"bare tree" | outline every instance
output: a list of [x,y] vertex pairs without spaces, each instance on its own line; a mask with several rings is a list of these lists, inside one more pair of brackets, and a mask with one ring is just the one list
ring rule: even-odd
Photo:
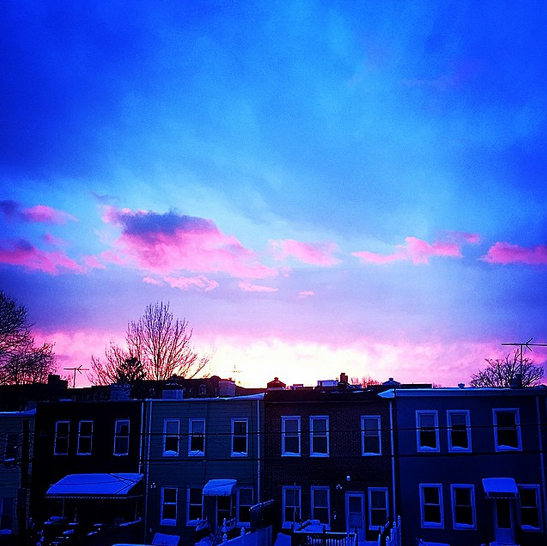
[[55,360],[53,352],[53,345],[46,343],[40,347],[36,347],[30,330],[31,326],[28,322],[27,315],[27,309],[7,296],[4,292],[0,291],[0,384],[18,384],[43,383],[47,381],[47,376],[55,370]]
[[523,357],[521,366],[520,350],[516,350],[513,355],[509,354],[502,359],[485,359],[487,366],[483,369],[472,375],[470,383],[471,387],[510,387],[517,378],[517,374],[521,374],[521,383],[523,387],[535,386],[539,385],[544,374],[543,368],[535,365],[529,358]]
[[352,377],[351,380],[351,384],[354,385],[359,385],[363,387],[364,388],[368,388],[369,386],[376,385],[380,385],[381,383],[377,380],[373,378],[369,375],[365,375],[367,376],[363,376],[360,380],[358,377]]
[[105,364],[92,355],[92,374],[91,379],[94,384],[106,384],[119,381],[123,376],[128,381],[134,381],[135,374],[141,379],[141,370],[145,379],[164,380],[176,375],[180,377],[191,378],[202,372],[209,363],[211,357],[207,355],[200,355],[193,347],[191,343],[193,332],[188,326],[188,320],[175,319],[168,303],[158,302],[147,306],[143,315],[136,321],[129,322],[126,333],[125,348],[119,346],[112,342],[105,352]]

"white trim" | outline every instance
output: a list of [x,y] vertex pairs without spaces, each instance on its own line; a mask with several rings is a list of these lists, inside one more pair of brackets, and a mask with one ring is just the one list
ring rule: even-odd
[[[511,451],[522,451],[522,440],[520,422],[520,415],[519,408],[492,408],[493,416],[494,438],[495,452]],[[500,445],[499,440],[498,413],[503,412],[508,413],[513,413],[515,417],[515,429],[517,436],[517,446]]]
[[[206,423],[205,419],[201,418],[190,418],[189,421],[188,447],[188,456],[197,457],[203,457],[205,454],[206,444],[205,440],[206,436],[205,432],[206,430]],[[192,440],[194,436],[197,438],[202,434],[203,438],[203,450],[192,450]],[[198,432],[194,433],[193,427],[194,423],[203,423],[203,433]]]
[[[382,442],[381,419],[381,415],[361,415],[361,452],[362,456],[378,456],[382,454]],[[370,451],[366,451],[366,429],[364,424],[365,420],[375,420],[377,424],[378,452]]]
[[[437,410],[416,410],[416,432],[417,452],[440,452],[439,434],[438,413]],[[422,445],[421,442],[421,437],[422,427],[419,418],[423,416],[434,416],[434,421],[433,430],[435,434],[435,445],[434,447]],[[430,427],[424,427],[424,432],[426,431],[425,429]]]
[[[175,457],[179,456],[180,452],[180,420],[171,418],[164,419],[163,434],[163,450],[162,452],[164,457]],[[176,439],[176,450],[172,449],[166,449],[168,439]],[[176,426],[176,432],[167,430],[171,427],[168,426],[174,423]]]
[[[434,483],[421,483],[419,486],[420,509],[421,523],[421,528],[435,528],[440,529],[444,528],[444,517],[443,494],[443,488],[442,484]],[[424,489],[427,488],[436,489],[438,492],[439,504],[428,503],[433,506],[439,506],[440,518],[441,522],[425,521],[425,506]]]
[[[325,415],[313,415],[309,417],[310,437],[310,457],[329,457],[330,446],[329,429],[329,416]],[[314,438],[321,438],[326,437],[326,452],[314,451]],[[325,432],[319,431],[314,431],[314,421],[325,420]]]
[[[129,454],[130,446],[130,419],[124,419],[116,419],[114,423],[114,433],[113,456],[126,456]],[[127,442],[127,450],[118,452],[116,449],[116,441],[119,439],[123,439],[126,438]],[[118,431],[118,424],[123,427],[123,423],[127,423],[127,434],[123,434]]]
[[[247,457],[249,452],[249,435],[248,437],[249,427],[248,418],[231,418],[231,442],[230,447],[231,453],[231,457]],[[235,438],[242,438],[243,436],[241,433],[236,436],[235,431],[235,422],[241,423],[245,423],[245,436],[244,434],[246,451],[234,451],[234,442]]]
[[[519,523],[523,531],[530,532],[535,532],[542,531],[543,527],[541,507],[541,490],[539,484],[517,484],[519,491],[519,498],[518,502],[519,514]],[[520,495],[521,490],[533,490],[535,493],[535,498],[536,502],[535,507],[537,512],[538,520],[538,527],[527,525],[522,525],[522,495]]]
[[[68,455],[69,451],[70,437],[70,420],[59,420],[55,422],[55,429],[54,442],[53,455]],[[59,438],[66,440],[66,451],[57,451],[57,443]],[[59,431],[58,429],[61,424],[67,424],[66,436],[59,436]]]
[[[470,415],[470,410],[447,410],[446,414],[447,422],[448,448],[448,452],[468,453],[472,452],[471,434]],[[453,415],[461,415],[465,415],[465,429],[467,440],[468,447],[454,446],[452,442],[452,423],[451,419]]]
[[[193,526],[197,525],[199,521],[203,518],[203,503],[202,488],[196,487],[188,487],[187,490],[186,516],[186,526]],[[191,490],[195,490],[200,492],[200,517],[197,519],[190,519],[190,506],[198,506],[197,503],[190,504],[190,500],[191,494]]]
[[[177,522],[178,510],[178,487],[161,487],[160,512],[160,525],[176,526]],[[175,505],[175,518],[164,518],[164,507]],[[165,490],[175,491],[175,502],[165,502]]]
[[237,512],[236,514],[238,526],[248,528],[246,527],[250,527],[250,513],[249,516],[249,521],[241,521],[240,516],[241,509],[240,498],[241,491],[246,490],[251,490],[251,504],[247,505],[246,503],[243,507],[247,507],[250,509],[254,504],[254,488],[251,486],[243,486],[238,488],[237,495],[237,504],[236,508]]
[[290,520],[285,520],[286,511],[287,507],[286,502],[286,494],[289,490],[294,491],[298,493],[298,503],[288,508],[297,508],[298,512],[297,514],[294,514],[294,519],[296,523],[302,519],[302,490],[301,486],[282,486],[282,524],[283,528],[288,528],[294,523],[292,519]]
[[[476,508],[475,499],[475,490],[473,484],[450,484],[451,496],[453,530],[475,530],[477,527]],[[470,504],[472,515],[472,524],[460,523],[456,521],[456,491],[457,489],[470,491]]]
[[[297,457],[301,457],[301,420],[300,416],[281,416],[281,456]],[[285,448],[285,442],[287,438],[296,438],[298,442],[298,451],[287,451]],[[297,432],[286,432],[286,423],[289,421],[297,421]]]
[[[89,456],[92,454],[93,432],[93,420],[80,420],[78,424],[78,430],[77,449],[76,454],[79,456]],[[82,435],[82,424],[89,423],[91,424],[91,430],[89,434]],[[81,440],[89,439],[89,451],[81,451]]]
[[[330,530],[331,522],[331,513],[330,490],[330,486],[311,486],[310,491],[310,519],[315,520],[319,520],[320,522],[321,525],[325,525],[327,530]],[[318,491],[325,491],[327,495],[327,506],[316,506],[314,502],[315,498],[314,493]],[[317,509],[327,509],[327,522],[320,521],[315,515],[314,510]]]
[[[389,522],[390,517],[389,506],[389,492],[388,488],[384,487],[368,487],[368,526],[369,530],[378,530]],[[374,509],[372,505],[371,492],[381,492],[384,494],[386,518],[384,523],[380,525],[373,525],[372,520],[373,520],[372,515],[373,510],[380,510],[378,509]]]

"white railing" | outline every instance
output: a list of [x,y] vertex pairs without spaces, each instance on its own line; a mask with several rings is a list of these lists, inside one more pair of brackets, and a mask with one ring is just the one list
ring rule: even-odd
[[378,537],[377,542],[377,546],[401,546],[402,543],[401,538],[401,518],[402,517],[398,516],[396,521],[390,527],[389,524],[381,528]]

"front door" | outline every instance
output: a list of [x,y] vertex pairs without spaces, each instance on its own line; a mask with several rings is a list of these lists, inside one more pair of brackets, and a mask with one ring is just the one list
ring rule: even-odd
[[356,531],[359,542],[365,542],[365,532],[366,528],[365,523],[365,498],[364,493],[351,493],[347,492],[345,500],[346,508],[346,528],[348,533]]
[[509,545],[515,544],[515,531],[513,511],[514,503],[513,499],[496,499],[494,502],[494,532],[496,542]]

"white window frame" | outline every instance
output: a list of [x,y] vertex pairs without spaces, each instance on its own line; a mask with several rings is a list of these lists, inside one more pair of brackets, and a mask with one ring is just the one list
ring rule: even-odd
[[[188,456],[195,457],[205,457],[206,441],[206,423],[205,419],[201,418],[193,418],[189,420],[188,448]],[[194,436],[198,437],[200,433],[199,434],[194,432],[194,424],[198,423],[203,423],[203,434],[202,432],[203,440],[203,450],[192,450],[192,440]]]
[[[180,420],[168,418],[169,419],[164,419],[163,436],[163,457],[175,457],[179,456],[180,452]],[[172,438],[176,438],[176,442],[177,450],[167,450],[167,441]],[[173,422],[176,426],[176,433],[168,432],[169,426],[173,424]]]
[[[70,420],[60,420],[55,422],[54,451],[53,449],[54,455],[68,455],[69,451],[70,437]],[[59,438],[66,439],[66,451],[57,451],[57,446]],[[63,424],[62,425],[66,424],[67,426],[66,436],[59,436],[59,425]]]
[[[161,495],[160,518],[160,524],[168,526],[176,526],[178,517],[178,488],[176,487],[167,486],[161,488]],[[164,518],[164,507],[173,505],[175,506],[175,518]],[[165,490],[175,490],[175,502],[165,502]]]
[[[436,483],[424,483],[419,485],[420,514],[421,518],[421,528],[429,528],[444,529],[444,513],[443,492],[443,488],[442,484]],[[425,508],[424,489],[428,488],[434,488],[438,490],[439,494],[439,499],[440,523],[432,522],[428,521],[426,522],[424,518],[425,514]]]
[[187,494],[186,517],[186,522],[188,526],[193,526],[197,525],[200,520],[203,519],[203,497],[200,493],[200,518],[196,519],[190,519],[190,506],[197,506],[197,503],[191,504],[191,490],[194,490],[202,492],[202,488],[194,487],[187,487]]
[[[390,515],[389,508],[389,493],[388,488],[382,487],[368,487],[368,514],[369,530],[378,530],[389,522]],[[372,513],[374,509],[372,505],[372,492],[382,492],[384,497],[385,502],[385,506],[386,520],[382,525],[372,525],[373,518],[372,517]]]
[[298,505],[292,508],[297,507],[299,512],[297,517],[295,519],[296,523],[302,519],[302,490],[301,486],[282,486],[282,524],[283,528],[289,528],[294,523],[291,519],[290,521],[285,520],[286,511],[287,507],[286,502],[286,494],[289,490],[298,492]]
[[[129,455],[130,444],[129,440],[130,436],[130,419],[116,419],[114,425],[114,435],[113,456],[125,456]],[[117,451],[117,440],[126,439],[127,443],[127,451]],[[122,434],[118,429],[118,427],[122,428],[121,427],[125,424],[127,424],[127,434]]]
[[[300,457],[302,449],[301,442],[301,416],[281,416],[281,455],[285,457]],[[286,451],[285,446],[286,441],[287,437],[293,438],[295,435],[298,441],[298,452],[292,452]],[[293,420],[297,421],[297,432],[295,433],[292,432],[288,433],[286,431],[286,423]]]
[[[250,521],[246,521],[241,521],[240,516],[242,507],[250,509],[254,504],[254,487],[239,487],[237,495],[237,518],[238,526],[247,528],[251,525]],[[248,504],[242,505],[240,503],[240,494],[242,490],[251,491],[251,505],[246,505]],[[250,520],[250,513],[249,515],[249,520]]]
[[530,532],[537,532],[543,530],[543,526],[541,506],[541,490],[539,485],[535,484],[517,484],[519,492],[524,489],[529,490],[533,490],[535,493],[536,504],[535,506],[538,516],[538,527],[534,527],[529,525],[522,525],[522,506],[520,493],[518,503],[519,513],[519,523],[523,531]]
[[[325,525],[326,529],[330,530],[331,524],[331,511],[330,490],[330,486],[311,486],[310,491],[310,507],[311,511],[310,515],[310,519],[314,519],[317,520],[314,513],[316,508],[324,509],[325,507],[327,510],[327,522],[321,522],[320,521],[321,525]],[[316,506],[315,502],[315,497],[314,493],[318,491],[326,491],[327,495],[327,506]]]
[[[78,456],[89,456],[92,454],[93,432],[94,425],[92,420],[80,420],[78,424],[78,428],[77,453]],[[82,439],[89,439],[89,451],[81,451],[81,443]],[[82,434],[82,426],[85,422],[85,424],[90,423],[91,425],[91,429],[90,434]]]
[[[247,457],[249,450],[249,426],[247,418],[231,418],[231,457]],[[235,451],[234,448],[235,438],[241,438],[244,436],[241,434],[236,435],[235,426],[236,423],[245,423],[245,436],[244,434],[246,450],[244,451]]]
[[[438,410],[416,410],[416,430],[417,452],[440,452],[439,433]],[[425,415],[434,417],[434,428],[436,447],[424,446],[421,443],[421,434],[422,428],[420,422],[420,418]]]
[[[493,408],[494,439],[495,449],[496,452],[509,451],[522,451],[522,441],[520,421],[520,413],[518,408]],[[504,413],[512,412],[515,416],[515,428],[517,435],[517,441],[518,445],[516,447],[503,445],[500,445],[499,440],[499,434],[500,428],[498,425],[498,413]]]
[[[475,530],[477,527],[476,508],[475,493],[474,484],[450,484],[451,494],[452,516],[453,526],[454,530]],[[469,524],[460,523],[456,521],[456,489],[465,489],[470,491],[471,508],[472,512],[472,517],[473,523],[469,525]]]
[[[310,437],[310,457],[329,457],[330,447],[329,420],[329,416],[325,415],[314,415],[309,417]],[[314,452],[314,444],[313,440],[317,437],[326,437],[326,452]],[[314,431],[314,422],[319,420],[325,421],[326,427],[324,432]]]
[[[381,421],[381,416],[377,415],[361,415],[361,440],[362,456],[378,456],[382,454],[382,444]],[[367,450],[367,437],[365,425],[366,420],[376,421],[377,425],[378,448],[377,452]]]
[[[448,444],[448,448],[449,452],[468,453],[472,452],[471,434],[470,415],[470,410],[447,410],[447,424]],[[466,448],[459,446],[454,446],[452,442],[452,415],[465,415],[465,423],[468,447]]]

